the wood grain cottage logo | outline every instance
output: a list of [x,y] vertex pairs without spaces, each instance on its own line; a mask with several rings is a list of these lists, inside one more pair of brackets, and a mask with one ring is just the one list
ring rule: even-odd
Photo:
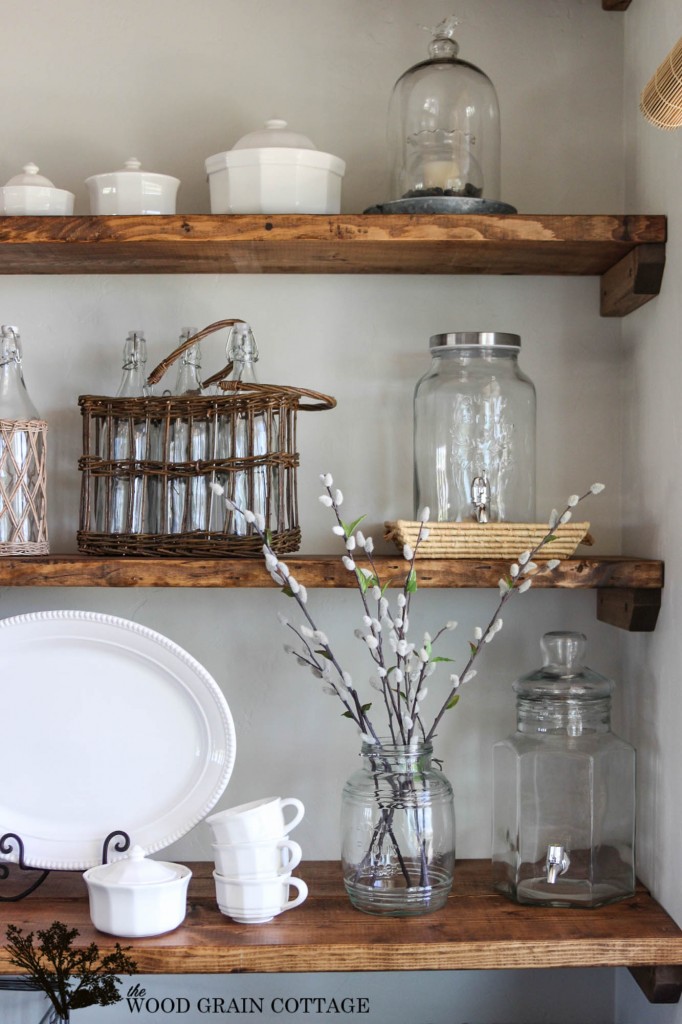
[[368,1014],[370,1010],[370,999],[363,996],[345,996],[340,998],[317,996],[294,996],[290,995],[269,997],[247,996],[232,997],[226,996],[200,996],[192,1000],[184,996],[172,995],[156,996],[148,994],[146,989],[137,984],[129,989],[125,997],[130,1013],[161,1016],[182,1015],[191,1012],[206,1015],[258,1015],[263,1013],[281,1015],[343,1015]]

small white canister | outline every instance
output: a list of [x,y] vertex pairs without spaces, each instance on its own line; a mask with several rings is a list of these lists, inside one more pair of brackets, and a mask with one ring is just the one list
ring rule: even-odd
[[341,205],[341,187],[346,165],[339,157],[317,150],[312,141],[304,135],[288,130],[286,121],[273,119],[266,122],[264,129],[249,133],[240,139],[231,150],[211,156],[204,161],[209,183],[211,212],[215,214],[339,214]]
[[140,161],[135,158],[131,158],[126,161],[123,170],[95,175],[87,178],[85,182],[89,193],[91,213],[97,215],[151,215],[174,214],[176,210],[176,198],[180,180],[169,175],[154,173],[142,170]]
[[162,934],[179,927],[186,915],[186,898],[191,872],[187,867],[167,862],[147,859],[139,846],[134,846],[126,858],[88,869],[83,876],[88,888],[91,919],[97,930],[120,937],[142,937]]
[[12,177],[4,187],[0,188],[0,215],[25,215],[29,216],[44,215],[59,216],[72,215],[74,206],[74,194],[68,191],[56,188],[49,179],[39,174],[39,168],[33,162],[23,166],[23,173]]

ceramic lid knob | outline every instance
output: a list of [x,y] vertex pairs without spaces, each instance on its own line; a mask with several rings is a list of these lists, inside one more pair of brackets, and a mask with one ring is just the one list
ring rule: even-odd
[[91,870],[91,876],[96,876],[98,880],[109,885],[136,885],[149,884],[168,881],[178,876],[178,870],[167,864],[146,858],[144,850],[138,845],[132,847],[127,857]]
[[130,171],[139,171],[141,168],[141,163],[138,159],[133,157],[126,160],[125,162],[124,169]]

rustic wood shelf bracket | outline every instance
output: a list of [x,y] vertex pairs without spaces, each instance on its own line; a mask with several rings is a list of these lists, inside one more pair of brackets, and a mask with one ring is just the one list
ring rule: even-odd
[[651,632],[655,629],[661,604],[661,589],[602,588],[597,590],[597,620],[631,632]]
[[650,1003],[657,1004],[673,1004],[678,1003],[682,994],[682,965],[662,965],[650,966],[629,967],[630,973]]
[[665,243],[650,243],[637,246],[601,276],[601,299],[600,312],[603,317],[622,317],[637,309],[660,293],[665,263]]

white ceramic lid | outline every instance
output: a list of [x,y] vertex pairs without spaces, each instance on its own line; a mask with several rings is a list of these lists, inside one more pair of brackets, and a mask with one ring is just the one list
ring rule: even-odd
[[141,162],[136,157],[131,157],[125,161],[124,167],[114,172],[106,172],[96,175],[91,176],[85,180],[87,185],[90,182],[96,182],[102,179],[107,178],[111,175],[128,174],[141,174],[148,178],[159,179],[163,179],[167,181],[176,181],[179,185],[179,180],[171,176],[142,170]]
[[276,147],[283,148],[309,149],[313,150],[317,148],[307,136],[287,129],[287,121],[279,119],[271,119],[265,122],[264,128],[246,134],[237,141],[232,148],[232,150]]
[[169,881],[177,878],[183,871],[182,867],[149,859],[145,855],[143,848],[139,846],[133,846],[126,858],[88,870],[88,876],[92,879],[110,886],[125,885],[143,885]]
[[40,175],[38,166],[33,163],[29,163],[23,167],[23,173],[13,176],[6,184],[6,186],[30,186],[54,188],[55,187],[49,179]]

